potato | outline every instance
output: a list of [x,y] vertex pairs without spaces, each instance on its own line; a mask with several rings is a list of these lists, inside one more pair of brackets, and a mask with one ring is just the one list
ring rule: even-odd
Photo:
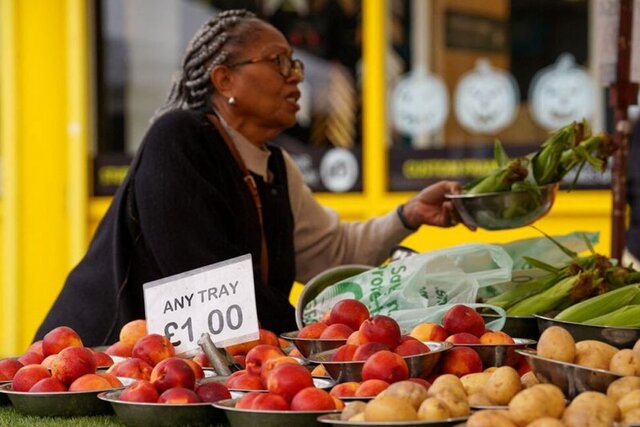
[[640,424],[640,408],[638,408],[630,411],[626,413],[624,417],[622,419],[622,423],[621,423],[623,427],[631,425],[636,425]]
[[564,423],[558,419],[551,417],[542,417],[526,425],[528,426],[525,427],[565,427]]
[[468,397],[468,402],[470,406],[492,406],[496,405],[496,402],[495,402],[483,393],[474,393]]
[[515,369],[509,366],[503,366],[494,371],[486,384],[485,394],[499,405],[507,405],[509,402],[522,388],[519,375]]
[[634,345],[632,349],[635,351],[640,351],[640,339],[638,339]]
[[563,413],[562,420],[566,425],[568,427],[609,427],[613,426],[614,420],[609,413],[602,411],[598,411],[598,407],[590,405],[587,401],[576,403],[572,403]]
[[538,355],[555,360],[572,363],[574,360],[576,351],[574,339],[568,331],[558,326],[551,326],[544,331],[541,335],[537,345],[537,351]]
[[380,395],[389,396],[387,395],[399,397],[406,400],[417,410],[421,404],[428,396],[427,390],[421,385],[412,381],[401,381],[392,384],[380,393]]
[[358,414],[363,413],[366,407],[366,403],[361,401],[354,401],[348,403],[342,411],[340,419],[344,421],[345,420],[350,420],[354,416]]
[[618,400],[617,403],[623,417],[632,410],[640,408],[640,390],[633,390]]
[[517,427],[517,425],[509,416],[508,412],[503,410],[483,410],[476,412],[469,417],[466,423],[466,427]]
[[457,392],[450,390],[444,390],[435,396],[444,402],[448,407],[452,417],[459,417],[466,416],[470,414],[470,408],[465,394],[462,398]]
[[612,400],[616,402],[622,397],[632,391],[640,388],[640,377],[631,376],[622,378],[616,380],[609,385],[606,393]]
[[640,376],[640,352],[637,352],[630,349],[625,349],[617,352],[610,361],[609,370],[614,373],[625,376]]
[[416,411],[410,403],[403,399],[395,396],[379,396],[367,403],[364,413],[364,417],[365,421],[410,421],[417,420],[417,415]]
[[565,408],[564,395],[558,387],[548,384],[539,384],[524,390],[514,396],[509,403],[509,415],[518,425],[525,425],[539,418],[547,416],[559,418]]
[[348,421],[355,422],[364,422],[365,420],[365,416],[364,411],[355,415],[348,419]]
[[540,384],[540,382],[533,372],[534,371],[530,371],[521,376],[521,383],[524,389],[525,388],[529,388],[533,386],[533,385]]
[[611,359],[618,350],[617,348],[602,342],[594,340],[586,340],[576,343],[576,352],[574,360],[574,363],[584,366],[592,368],[608,370]]
[[488,372],[479,372],[465,375],[460,378],[462,384],[467,395],[469,396],[473,394],[480,393],[484,391],[487,381],[491,377],[492,373]]
[[618,420],[620,417],[620,411],[614,400],[606,396],[605,394],[593,391],[587,391],[580,394],[572,401],[571,405],[579,405],[583,403],[588,405],[594,407],[597,412],[603,412],[608,414],[614,420]]
[[434,397],[431,397],[424,400],[420,406],[417,413],[418,419],[423,420],[443,420],[451,417],[451,413],[449,407],[445,402],[438,398]]
[[450,374],[445,374],[437,377],[432,384],[428,391],[429,396],[435,396],[435,397],[443,391],[448,390],[453,392],[457,394],[462,398],[462,397],[466,398],[466,393],[463,385],[461,381],[457,376]]

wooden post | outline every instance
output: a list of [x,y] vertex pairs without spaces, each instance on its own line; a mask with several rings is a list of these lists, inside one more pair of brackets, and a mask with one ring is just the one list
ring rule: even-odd
[[612,238],[611,257],[621,260],[625,245],[626,217],[626,210],[627,200],[626,196],[628,144],[630,131],[630,124],[628,120],[628,106],[634,104],[637,95],[638,85],[630,81],[631,32],[633,16],[633,0],[620,0],[620,8],[618,42],[618,54],[616,76],[616,81],[609,87],[609,105],[614,108],[615,131],[614,136],[618,149],[613,158],[612,175],[613,206],[612,211]]

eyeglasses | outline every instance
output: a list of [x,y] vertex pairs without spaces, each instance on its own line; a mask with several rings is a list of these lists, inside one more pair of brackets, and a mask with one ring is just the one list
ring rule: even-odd
[[283,53],[274,57],[260,58],[247,60],[228,65],[230,67],[235,67],[262,62],[272,62],[278,65],[280,74],[286,79],[290,77],[292,73],[296,73],[301,79],[304,79],[304,65],[302,61],[298,59],[294,59]]

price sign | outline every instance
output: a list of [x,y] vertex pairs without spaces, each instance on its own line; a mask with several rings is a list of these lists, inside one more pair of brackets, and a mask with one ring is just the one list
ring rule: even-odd
[[156,333],[166,336],[176,348],[176,352],[180,353],[199,348],[197,342],[202,333],[208,332],[217,348],[257,339],[259,334],[251,255],[247,254],[242,256],[144,284],[143,288],[147,325],[150,333]]

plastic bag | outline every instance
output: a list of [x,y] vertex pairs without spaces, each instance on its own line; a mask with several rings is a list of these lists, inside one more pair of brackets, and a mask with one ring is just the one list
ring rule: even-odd
[[412,256],[378,267],[337,283],[323,290],[303,308],[303,318],[305,324],[317,321],[339,300],[350,298],[357,299],[366,305],[372,315],[381,314],[392,316],[398,322],[403,330],[408,330],[420,322],[440,321],[445,310],[452,305],[462,303],[473,306],[479,288],[510,280],[513,262],[508,253],[500,246],[485,244],[466,244]]

